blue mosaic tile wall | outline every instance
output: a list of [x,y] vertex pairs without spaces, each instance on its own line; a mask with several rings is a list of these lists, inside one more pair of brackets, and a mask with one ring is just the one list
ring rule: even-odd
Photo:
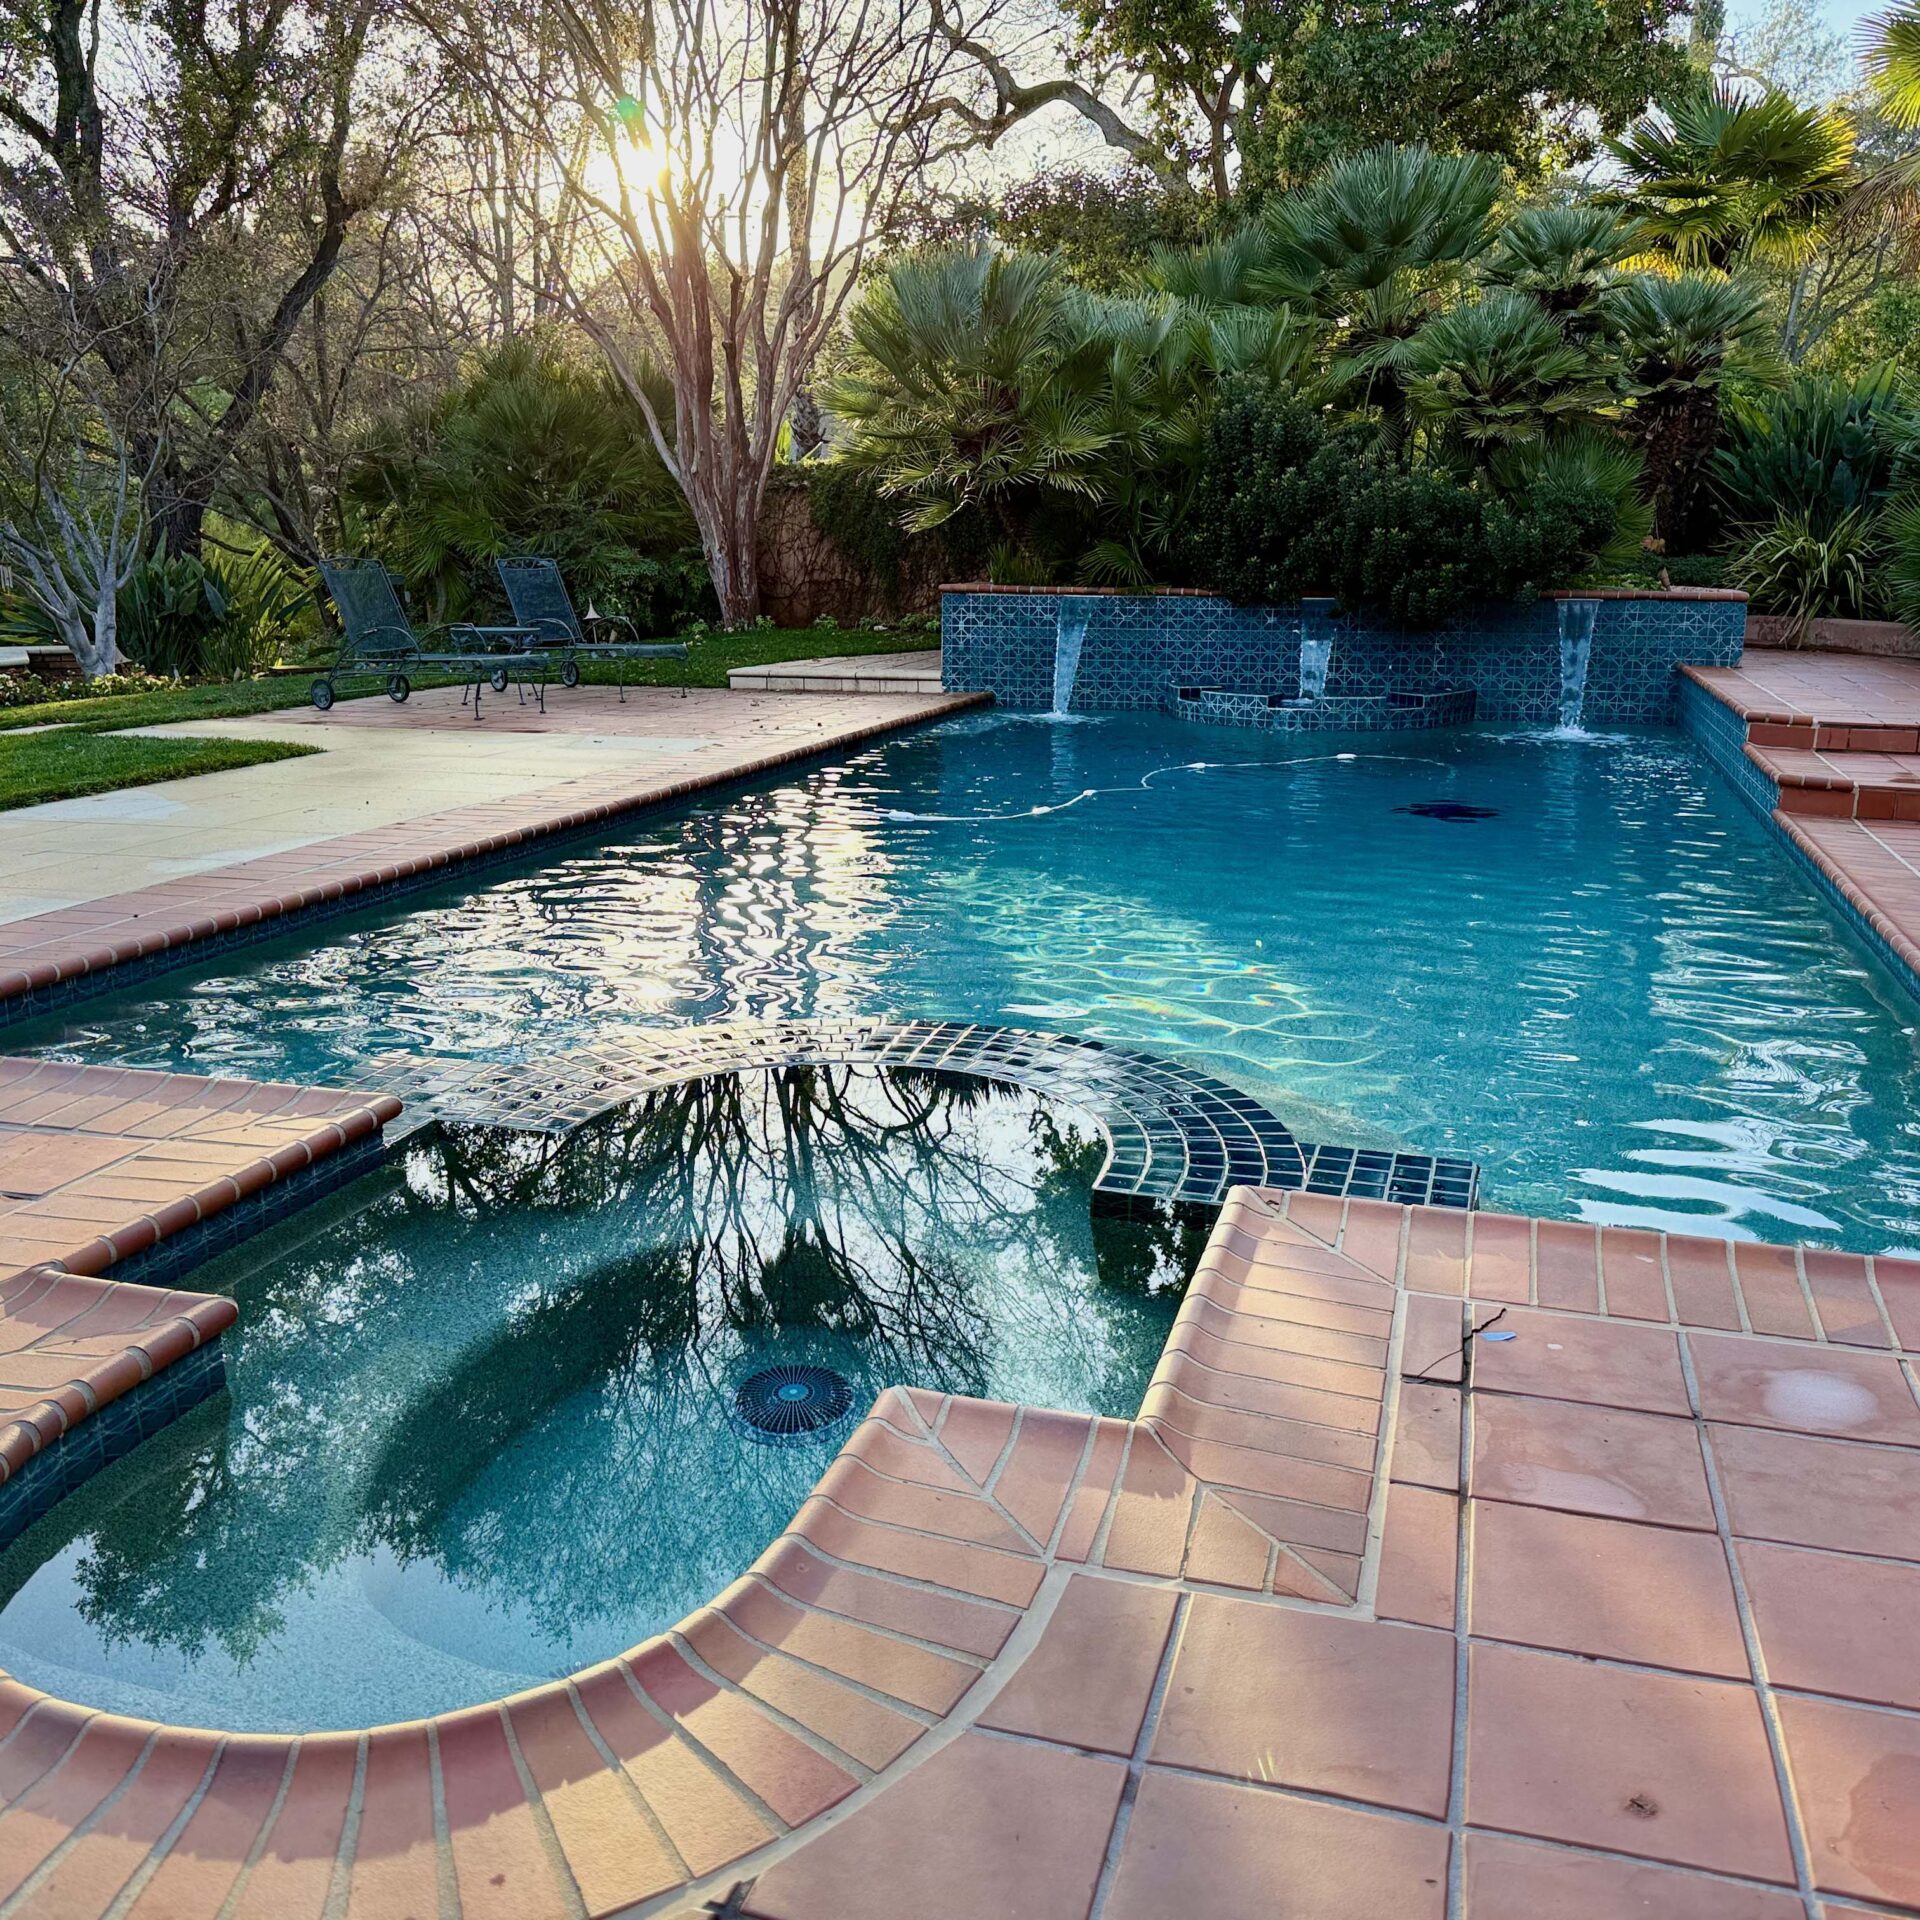
[[[1209,687],[1293,696],[1299,688],[1299,622],[1297,606],[1238,606],[1215,596],[1089,595],[1091,610],[1071,703],[1075,710],[1156,708],[1172,687]],[[1494,604],[1418,635],[1347,616],[1336,620],[1326,693],[1330,697],[1381,697],[1392,691],[1474,691],[1479,718],[1552,724],[1558,717],[1560,678],[1557,601]],[[1673,719],[1677,663],[1733,665],[1743,651],[1745,602],[1655,598],[1601,601],[1592,646],[1584,715],[1587,724],[1659,724]],[[942,594],[943,676],[948,690],[989,690],[1003,706],[1029,710],[1050,708],[1060,593],[958,590]]]
[[0,1487],[0,1548],[97,1472],[225,1385],[224,1359],[219,1338],[202,1345],[82,1421],[38,1453]]
[[1746,722],[1721,702],[1682,675],[1678,711],[1679,723],[1708,761],[1763,820],[1779,846],[1838,917],[1850,935],[1910,993],[1920,999],[1920,978],[1860,909],[1841,892],[1830,875],[1782,828],[1774,816],[1778,798],[1778,785],[1745,756]]

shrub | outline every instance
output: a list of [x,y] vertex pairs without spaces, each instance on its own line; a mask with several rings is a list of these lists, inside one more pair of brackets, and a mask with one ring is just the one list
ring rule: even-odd
[[118,640],[122,653],[149,673],[162,677],[195,678],[203,676],[207,646],[220,629],[226,604],[200,561],[189,555],[170,556],[161,551],[143,560],[118,595]]
[[1637,464],[1623,449],[1583,443],[1511,450],[1502,466],[1479,472],[1417,463],[1383,448],[1364,427],[1330,428],[1315,410],[1256,387],[1240,387],[1223,399],[1212,418],[1194,518],[1194,560],[1201,579],[1239,601],[1285,601],[1306,592],[1332,592],[1345,608],[1370,610],[1405,626],[1431,626],[1471,603],[1569,583],[1623,541],[1637,542],[1646,518],[1632,491]]
[[1850,380],[1817,376],[1798,377],[1782,390],[1730,404],[1722,426],[1722,444],[1713,461],[1712,481],[1730,520],[1740,527],[1764,527],[1795,517],[1820,530],[1862,509],[1876,507],[1893,485],[1897,461],[1914,438],[1916,419],[1900,397],[1892,367],[1882,365]]
[[1875,581],[1883,548],[1878,516],[1868,507],[1858,506],[1836,518],[1816,520],[1800,513],[1782,515],[1735,556],[1731,570],[1736,583],[1748,591],[1754,611],[1791,617],[1799,639],[1804,640],[1813,621],[1822,618],[1867,618],[1879,609]]

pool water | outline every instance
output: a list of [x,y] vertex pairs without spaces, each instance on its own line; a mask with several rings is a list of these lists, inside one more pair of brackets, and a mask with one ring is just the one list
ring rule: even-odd
[[[0,1668],[68,1699],[161,1720],[264,1730],[359,1726],[486,1701],[619,1652],[718,1594],[782,1530],[857,1419],[892,1381],[1118,1416],[1137,1411],[1205,1227],[1094,1217],[1089,1200],[1105,1145],[1094,1122],[1024,1092],[960,1078],[853,1068],[798,1068],[687,1083],[614,1110],[567,1140],[471,1128],[406,1145],[382,1171],[194,1275],[237,1298],[240,1322],[225,1338],[229,1387],[87,1483],[0,1554]],[[738,1412],[739,1387],[770,1367],[827,1370],[845,1383],[846,1415],[804,1438],[774,1445]]]
[[1139,1044],[1205,1068],[1263,1098],[1305,1139],[1465,1154],[1484,1163],[1483,1204],[1546,1215],[1871,1250],[1920,1247],[1920,1091],[1914,1002],[1860,949],[1720,777],[1674,732],[1584,737],[1489,728],[1396,737],[1264,735],[1128,714],[1062,720],[992,713],[965,716],[761,787],[638,818],[609,837],[91,1002],[21,1038],[65,1057],[299,1080],[333,1079],[392,1049],[508,1061],[636,1025],[746,1017],[884,1014],[1022,1023]]

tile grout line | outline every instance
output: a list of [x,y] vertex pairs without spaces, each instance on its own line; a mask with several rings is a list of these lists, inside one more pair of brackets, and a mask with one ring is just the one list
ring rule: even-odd
[[1088,1911],[1087,1920],[1100,1920],[1118,1873],[1131,1820],[1145,1772],[1149,1750],[1156,1735],[1190,1609],[1190,1597],[1183,1592],[1177,1597],[1167,1636],[1131,1754],[1100,1871]]
[[1794,1786],[1785,1735],[1735,1541],[1709,1425],[1702,1412],[1698,1383],[1687,1334],[1680,1334],[1682,1368],[1697,1427],[1697,1434],[1717,1531],[1728,1570],[1733,1597],[1750,1668],[1750,1678],[1768,1746],[1795,1880],[1809,1920],[1814,1920],[1818,1910],[1803,1820]]
[[1470,1618],[1472,1583],[1472,1505],[1471,1490],[1475,1413],[1470,1370],[1465,1367],[1459,1387],[1460,1415],[1456,1463],[1456,1553],[1454,1615],[1455,1662],[1448,1801],[1446,1823],[1450,1838],[1446,1895],[1446,1920],[1465,1920],[1465,1832],[1468,1774],[1468,1719],[1470,1700]]

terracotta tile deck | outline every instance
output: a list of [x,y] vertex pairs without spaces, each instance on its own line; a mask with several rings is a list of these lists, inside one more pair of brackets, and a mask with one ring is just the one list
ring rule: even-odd
[[0,1485],[77,1424],[223,1331],[236,1317],[231,1300],[94,1277],[370,1135],[401,1110],[396,1100],[353,1093],[0,1058]]
[[673,1632],[553,1686],[423,1723],[299,1739],[151,1728],[0,1683],[0,1902],[45,1915],[690,1913],[749,1880],[740,1913],[789,1920],[1269,1914],[1299,1919],[1832,1920],[1920,1911],[1920,1409],[1913,1378],[1920,1268],[1877,1260],[1241,1189],[1230,1198],[1138,1420],[1105,1420],[890,1390],[756,1566]]

